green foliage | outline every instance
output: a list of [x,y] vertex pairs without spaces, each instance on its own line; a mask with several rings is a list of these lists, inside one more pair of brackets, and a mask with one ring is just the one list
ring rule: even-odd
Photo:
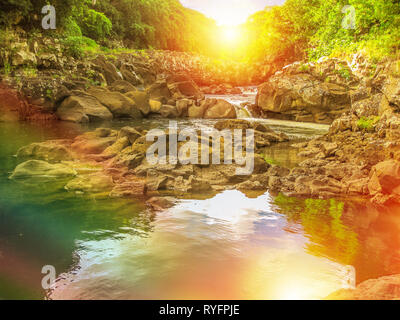
[[[267,9],[252,16],[245,26],[248,42],[248,56],[254,59],[264,59],[268,57],[293,60],[304,58],[305,53],[311,61],[317,60],[323,56],[334,56],[347,55],[359,50],[363,50],[373,60],[377,62],[383,58],[394,53],[400,46],[400,3],[396,0],[314,0],[310,1],[294,0],[287,0],[284,5]],[[342,27],[342,21],[350,18],[342,12],[345,5],[355,6],[355,29],[347,29]]]
[[91,38],[97,41],[99,40],[103,40],[110,35],[112,27],[111,21],[102,13],[96,11],[92,9],[86,9],[88,10],[83,10],[83,14],[79,17],[79,21],[82,32],[84,36]]
[[68,37],[80,37],[82,36],[82,32],[81,29],[73,17],[71,15],[66,21],[64,29],[65,29],[65,35]]
[[76,58],[81,58],[87,52],[96,51],[99,47],[97,43],[93,40],[89,38],[82,36],[83,37],[76,36],[72,36],[64,39],[63,42],[66,54]]
[[357,124],[358,128],[359,128],[366,131],[373,131],[375,127],[375,125],[379,122],[380,118],[379,116],[376,116],[372,117],[368,117],[370,118],[365,117],[361,117],[358,121]]

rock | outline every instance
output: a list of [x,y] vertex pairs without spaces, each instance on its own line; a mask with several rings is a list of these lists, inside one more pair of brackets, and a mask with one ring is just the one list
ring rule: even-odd
[[94,174],[79,176],[69,181],[65,187],[67,191],[79,192],[90,193],[95,193],[106,192],[112,190],[114,183],[112,177],[103,173],[96,173]]
[[399,190],[400,182],[400,162],[395,160],[388,160],[379,163],[371,169],[370,180],[368,184],[368,188],[371,195],[375,195],[378,193],[389,194],[393,194],[400,195],[400,188]]
[[104,76],[106,80],[108,85],[112,85],[115,81],[120,80],[122,80],[122,78],[114,64],[111,63],[105,60],[104,56],[98,56],[94,61],[93,59],[93,63],[99,67],[100,71]]
[[203,103],[203,108],[205,109],[204,116],[202,116],[206,119],[227,119],[232,118],[232,119],[236,118],[236,111],[233,105],[226,101],[221,99],[206,99]]
[[290,66],[282,72],[276,74],[258,88],[257,100],[257,105],[265,111],[290,115],[294,112],[301,112],[294,119],[298,121],[311,121],[319,123],[329,123],[340,114],[350,110],[351,102],[350,92],[347,88],[346,81],[338,81],[335,83],[327,82],[321,79],[318,74],[313,73],[312,69],[301,71],[298,66]]
[[200,89],[193,80],[188,77],[184,75],[172,75],[174,76],[170,76],[167,80],[168,83],[168,87],[173,94],[180,95],[197,100],[199,100],[204,99],[204,95]]
[[109,196],[113,198],[130,197],[128,196],[138,197],[146,195],[147,191],[147,187],[145,181],[138,179],[131,181],[126,181],[120,184],[116,185],[112,191],[111,192]]
[[128,138],[130,144],[136,143],[135,142],[136,140],[142,136],[143,135],[134,128],[130,127],[124,127],[119,131],[118,138],[120,139],[126,137]]
[[14,171],[10,177],[10,179],[14,179],[35,177],[58,178],[64,178],[76,176],[77,172],[75,170],[63,164],[51,164],[47,162],[40,160],[30,160],[25,162],[24,162],[17,166]]
[[183,177],[179,177],[175,179],[174,191],[181,193],[192,193],[205,192],[209,192],[213,191],[213,189],[211,185],[205,180],[197,178],[194,176],[190,176],[186,181]]
[[179,116],[178,110],[177,110],[176,106],[166,105],[162,105],[158,113],[164,118],[178,118]]
[[328,300],[400,300],[400,275],[393,275],[391,276],[387,276],[376,279],[371,279],[363,282],[356,287],[356,289],[342,289],[332,294],[325,299]]
[[154,113],[160,113],[160,108],[161,110],[162,103],[156,100],[151,99],[149,100],[150,108],[151,112]]
[[172,95],[165,80],[159,80],[151,85],[146,91],[150,99],[156,100],[161,102],[162,103],[167,103],[168,99],[169,99],[173,96]]
[[118,92],[112,92],[99,88],[92,88],[88,90],[89,95],[90,94],[100,101],[104,105],[107,107],[116,118],[127,117],[135,119],[140,119],[143,117],[141,111],[136,106],[135,102],[131,99],[124,95]]
[[136,91],[136,87],[131,84],[130,82],[123,80],[117,80],[113,82],[111,86],[109,86],[109,90],[119,92],[123,94],[133,91]]
[[203,106],[192,106],[188,108],[188,114],[189,118],[195,119],[199,119],[203,118],[204,114],[204,110]]
[[91,135],[87,134],[82,135],[77,137],[74,142],[71,146],[71,149],[75,152],[79,154],[99,154],[103,152],[107,148],[116,142],[117,138],[112,136],[101,137],[95,133]]
[[261,182],[257,181],[252,181],[248,180],[250,181],[246,181],[237,185],[236,188],[239,190],[246,190],[244,191],[250,190],[254,191],[261,190],[265,190],[265,188],[263,184]]
[[188,99],[181,99],[176,102],[176,106],[178,113],[180,117],[184,117],[188,116],[188,112],[189,106],[191,106],[193,103],[193,101]]
[[17,159],[32,159],[43,160],[49,162],[58,162],[63,161],[72,160],[72,156],[69,150],[63,145],[58,141],[48,141],[40,143],[33,143],[27,146],[20,148],[17,152]]
[[58,109],[56,113],[60,120],[76,122],[84,122],[104,120],[111,120],[113,117],[112,113],[94,97],[83,93],[78,96],[71,96],[64,100]]
[[151,111],[149,101],[149,97],[147,93],[146,92],[138,91],[131,91],[126,94],[126,96],[131,99],[135,102],[137,108],[141,111],[144,116],[147,116],[150,112]]
[[153,197],[147,201],[146,204],[151,208],[156,211],[161,211],[170,208],[174,206],[176,202],[176,199],[171,197]]
[[133,65],[123,64],[120,69],[120,71],[124,79],[125,80],[133,85],[139,85],[143,84],[143,80],[141,80],[139,76],[134,72],[134,67]]
[[112,145],[108,147],[103,151],[102,155],[106,156],[107,157],[114,157],[117,155],[130,144],[128,137],[125,136],[125,137],[120,138]]

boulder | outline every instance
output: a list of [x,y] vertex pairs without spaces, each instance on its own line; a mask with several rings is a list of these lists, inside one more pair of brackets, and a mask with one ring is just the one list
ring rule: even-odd
[[130,144],[136,143],[135,142],[136,140],[142,136],[142,134],[134,128],[130,127],[124,127],[119,131],[118,138],[120,139],[126,137],[128,138]]
[[134,90],[136,91],[131,91],[126,94],[126,96],[134,101],[136,106],[141,112],[144,116],[146,116],[150,113],[151,109],[150,110],[149,95],[145,92],[140,91]]
[[125,80],[133,85],[139,85],[143,84],[143,80],[134,72],[134,67],[133,65],[123,64],[120,69],[121,74]]
[[78,173],[75,170],[68,166],[60,163],[54,164],[49,163],[45,161],[39,160],[30,160],[25,162],[24,162],[17,166],[10,177],[10,179],[14,179],[35,177],[58,178],[62,178],[73,177]]
[[159,80],[151,85],[146,91],[148,95],[151,99],[159,101],[163,103],[167,103],[168,101],[172,96],[171,92],[166,81],[164,80]]
[[57,162],[69,160],[72,160],[72,156],[69,150],[63,145],[58,141],[48,141],[44,142],[38,143],[33,143],[27,146],[20,148],[17,152],[17,159],[30,159],[43,160],[49,162]]
[[94,173],[96,174],[85,175],[79,176],[69,181],[65,187],[67,191],[79,192],[90,193],[97,193],[111,191],[114,185],[112,177],[103,173]]
[[368,188],[371,195],[375,195],[379,193],[388,194],[393,194],[400,195],[400,162],[395,160],[388,160],[379,163],[371,169],[370,180],[368,184]]
[[179,113],[176,106],[166,105],[162,105],[158,113],[164,118],[177,118],[179,117]]
[[203,118],[208,119],[227,119],[231,118],[232,119],[236,118],[236,111],[234,106],[228,102],[224,100],[220,99],[206,99],[202,104],[202,105],[205,110]]
[[286,70],[284,72],[278,73],[269,79],[269,81],[259,86],[256,100],[259,107],[268,112],[291,115],[294,113],[301,113],[293,120],[304,121],[310,121],[329,124],[339,115],[349,110],[351,105],[351,98],[350,91],[346,85],[342,83],[333,83],[324,81],[311,72],[290,71]]
[[153,197],[147,201],[146,204],[152,209],[156,211],[161,211],[170,208],[174,206],[176,202],[176,199],[172,197]]
[[149,100],[150,108],[151,112],[154,113],[159,113],[161,108],[162,104],[161,102],[156,100],[151,99]]
[[147,187],[145,181],[138,179],[130,181],[126,181],[120,184],[116,185],[110,193],[109,196],[113,198],[132,197],[140,197],[146,195],[147,191]]
[[100,56],[93,60],[93,64],[97,65],[100,71],[104,76],[106,80],[108,85],[112,85],[115,81],[120,80],[122,80],[122,78],[114,64],[111,64],[113,63],[107,61],[104,56]]
[[123,80],[115,80],[111,86],[109,86],[109,90],[119,92],[124,94],[129,92],[132,91],[136,91],[136,87],[131,84],[130,82]]
[[141,112],[133,100],[122,94],[118,92],[112,92],[99,88],[92,88],[88,90],[88,93],[92,95],[97,99],[111,111],[115,118],[120,118],[127,117],[135,119],[141,119],[143,116]]
[[74,95],[69,97],[65,99],[57,110],[56,114],[60,120],[76,122],[84,122],[106,120],[112,120],[113,116],[111,112],[94,97],[90,95],[83,93],[79,93],[79,95]]

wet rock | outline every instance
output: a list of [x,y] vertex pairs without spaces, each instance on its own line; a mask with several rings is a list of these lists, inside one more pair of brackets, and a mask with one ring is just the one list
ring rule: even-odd
[[108,192],[112,190],[114,183],[112,177],[108,175],[101,173],[79,176],[69,181],[65,187],[67,191],[75,192],[92,193]]
[[136,179],[132,181],[126,181],[119,184],[114,187],[109,196],[112,198],[133,197],[139,197],[143,196],[147,194],[147,186],[145,182],[145,181],[137,179]]
[[370,180],[368,184],[368,187],[370,194],[375,195],[379,193],[400,195],[400,162],[395,160],[389,160],[387,161],[381,162],[372,168],[370,176]]
[[113,144],[105,149],[102,154],[103,155],[107,157],[114,157],[116,156],[123,150],[127,147],[128,147],[130,143],[128,137],[125,136],[125,137],[120,138]]
[[71,96],[65,99],[57,110],[56,114],[60,120],[75,122],[84,122],[106,120],[111,120],[113,117],[112,113],[94,97],[81,92],[80,95]]
[[72,155],[68,148],[60,143],[60,141],[48,141],[40,143],[33,143],[27,146],[20,148],[17,152],[17,159],[32,159],[43,160],[49,162],[57,162],[69,160],[72,160]]
[[187,180],[182,177],[179,177],[175,179],[175,183],[174,188],[175,191],[181,193],[190,193],[205,192],[209,192],[213,191],[213,189],[209,182],[205,180],[197,178],[194,176],[190,176]]
[[174,206],[176,202],[176,199],[172,197],[151,197],[146,203],[149,207],[156,211],[161,211],[170,208]]
[[134,128],[130,127],[124,127],[119,131],[118,138],[120,139],[126,137],[128,138],[130,144],[136,143],[135,142],[136,140],[142,136],[142,134]]
[[45,161],[39,160],[29,160],[29,161],[22,163],[16,167],[14,171],[10,177],[10,179],[17,179],[35,177],[58,178],[63,178],[76,176],[77,172],[75,170],[68,166],[60,163],[54,164],[49,163]]

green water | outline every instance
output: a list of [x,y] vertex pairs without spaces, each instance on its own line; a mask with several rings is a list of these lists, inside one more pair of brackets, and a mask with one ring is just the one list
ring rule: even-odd
[[[148,210],[143,203],[130,199],[111,199],[72,194],[64,190],[65,180],[54,183],[36,181],[16,182],[7,178],[17,164],[14,155],[18,148],[29,143],[58,138],[70,138],[92,128],[59,123],[52,125],[0,124],[0,274],[0,299],[42,299],[46,297],[56,299],[319,299],[342,287],[348,287],[363,280],[400,272],[400,216],[397,208],[377,209],[363,201],[317,200],[299,200],[269,195],[245,195],[237,191],[227,191],[209,199],[182,199],[172,208],[156,214]],[[324,132],[322,127],[303,126],[286,122],[273,122],[272,126],[288,133],[295,142]],[[271,148],[270,156],[283,165],[292,166],[299,161],[296,151],[287,144]],[[51,291],[41,289],[42,269],[44,265],[53,265],[57,271],[58,281]],[[137,124],[147,128],[167,126],[169,122],[154,120]],[[181,121],[180,126],[201,126],[210,124],[204,121]],[[127,122],[109,124],[116,128],[124,126]]]

